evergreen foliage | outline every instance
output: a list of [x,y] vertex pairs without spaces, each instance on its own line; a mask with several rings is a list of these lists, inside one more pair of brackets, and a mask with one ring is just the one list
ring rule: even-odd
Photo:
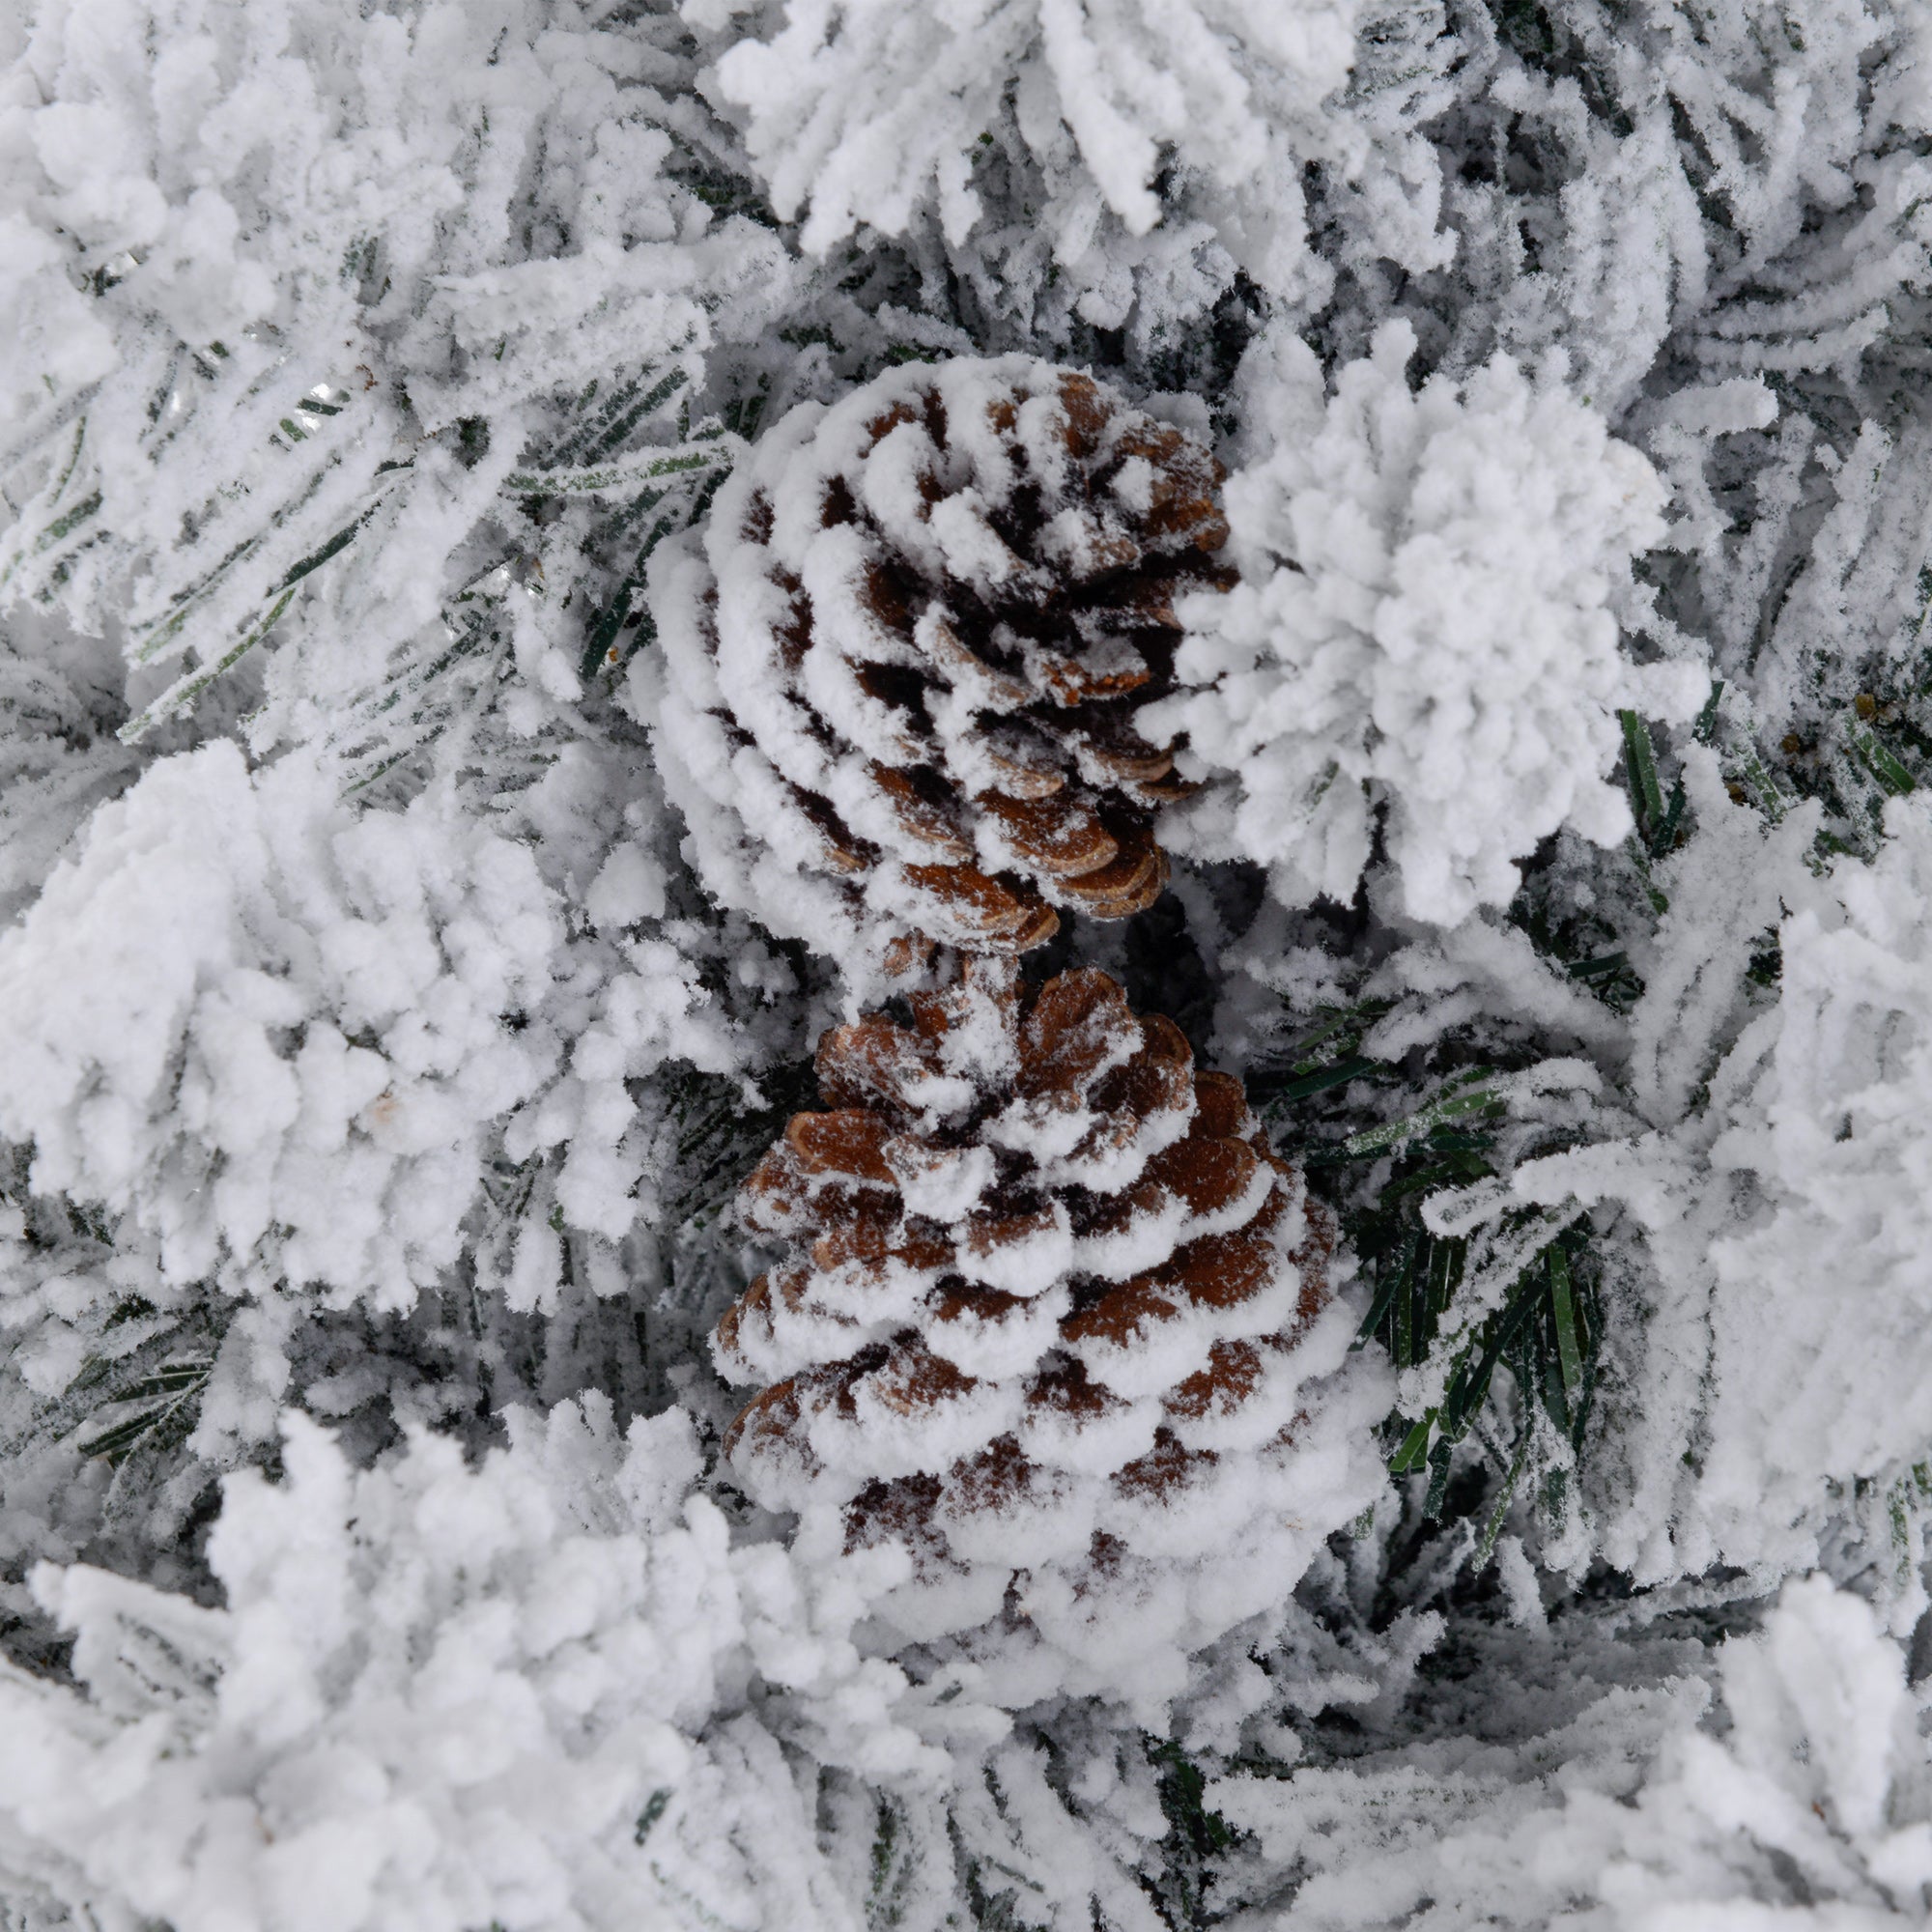
[[[1932,1888],[1925,1529],[1932,1513],[1932,23],[1902,0],[23,0],[0,31],[0,1923],[36,1932],[1041,1927],[1870,1926],[1924,1922]],[[737,1204],[789,1121],[816,1119],[815,1041],[903,1035],[958,966],[899,871],[945,859],[1012,897],[1031,981],[1111,986],[1213,1094],[1246,1085],[1241,1159],[1338,1236],[1317,1364],[1269,1422],[1327,1474],[1227,1511],[1285,1561],[1257,1608],[1158,1507],[1060,1570],[1068,1605],[1142,1580],[1172,1642],[1039,1659],[996,1507],[972,1523],[984,1602],[922,1634],[918,1550],[751,1471],[709,1336],[786,1266],[830,1279],[839,1202],[763,1221]],[[742,777],[783,746],[859,812],[922,782],[924,739],[860,772],[867,731],[1023,668],[1007,724],[961,697],[914,832],[861,824],[838,887],[801,896],[798,821]],[[906,1099],[896,1143],[973,1171],[958,1226],[1020,1183],[998,1111],[996,1053],[952,1111]],[[948,668],[894,659],[895,617],[867,569],[985,616]],[[1044,485],[999,399],[1111,424]],[[1152,582],[1141,679],[1064,704],[1045,669],[1094,670]],[[1048,1143],[1087,1100],[1026,1143],[1068,1229],[1101,1198]],[[1066,818],[989,806],[994,750]],[[906,1426],[892,1478],[933,1489],[953,1464]],[[850,1366],[861,1343],[827,1302],[802,1362]]]

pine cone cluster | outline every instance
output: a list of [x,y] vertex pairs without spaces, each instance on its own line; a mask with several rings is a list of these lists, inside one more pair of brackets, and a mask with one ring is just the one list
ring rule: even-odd
[[729,1378],[769,1384],[734,1422],[725,1447],[741,1483],[767,1506],[798,1510],[850,1548],[894,1541],[912,1552],[913,1578],[888,1601],[886,1619],[907,1642],[978,1632],[1010,1704],[1072,1687],[1134,1691],[1166,1695],[1160,1667],[1287,1596],[1317,1542],[1372,1497],[1379,1471],[1361,1463],[1359,1403],[1316,1398],[1312,1383],[1339,1367],[1353,1327],[1330,1288],[1330,1225],[1250,1116],[1237,1079],[1195,1070],[1187,1040],[1168,1019],[1137,1017],[1115,980],[1089,968],[1028,988],[1009,960],[979,957],[948,987],[912,996],[909,1026],[878,1012],[825,1034],[816,1058],[823,1110],[798,1114],[746,1184],[740,1213],[753,1232],[789,1243],[789,1260],[754,1281],[718,1327],[716,1354]]
[[1151,828],[1155,810],[1192,788],[1173,772],[1172,746],[1145,741],[1133,724],[1138,708],[1170,693],[1182,592],[1228,588],[1217,462],[1196,440],[1118,401],[1087,376],[1019,356],[895,369],[828,410],[804,405],[764,437],[720,495],[701,549],[666,554],[653,574],[652,606],[663,645],[657,755],[715,889],[775,928],[821,946],[856,926],[870,950],[917,935],[973,951],[1020,952],[1051,936],[1060,907],[1119,919],[1150,905],[1167,875]]

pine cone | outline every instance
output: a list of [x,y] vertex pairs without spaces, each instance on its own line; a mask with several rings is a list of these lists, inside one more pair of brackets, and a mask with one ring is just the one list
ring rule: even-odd
[[869,951],[916,933],[971,951],[1021,952],[1053,934],[1057,905],[1120,919],[1151,903],[1167,872],[1151,832],[1154,810],[1192,788],[1173,772],[1172,749],[1138,736],[1132,713],[1171,690],[1179,595],[1234,582],[1215,558],[1228,533],[1214,496],[1223,471],[1198,441],[1119,402],[1088,377],[1020,356],[899,368],[828,409],[801,406],[765,437],[719,495],[701,550],[665,555],[651,581],[667,685],[650,697],[666,781],[687,813],[700,867],[719,894],[779,930],[823,947],[855,928]]
[[[752,1231],[792,1242],[792,1259],[755,1281],[719,1325],[715,1351],[728,1378],[771,1384],[731,1426],[726,1455],[754,1498],[817,1519],[821,1541],[903,1544],[916,1571],[885,1614],[909,1642],[998,1627],[985,1649],[1021,1703],[1059,1688],[1119,1689],[1122,1643],[1140,1661],[1165,1646],[1172,1661],[1286,1596],[1319,1539],[1364,1508],[1381,1477],[1362,1445],[1380,1405],[1318,1400],[1310,1382],[1340,1365],[1353,1330],[1330,1285],[1331,1226],[1249,1115],[1238,1080],[1194,1070],[1188,1043],[1170,1020],[1136,1017],[1116,981],[1089,968],[1024,989],[1010,961],[977,958],[951,988],[913,996],[910,1027],[877,1013],[825,1034],[816,1058],[823,1111],[798,1114],[745,1186],[740,1211]],[[1096,1621],[1116,1634],[1095,1651]]]

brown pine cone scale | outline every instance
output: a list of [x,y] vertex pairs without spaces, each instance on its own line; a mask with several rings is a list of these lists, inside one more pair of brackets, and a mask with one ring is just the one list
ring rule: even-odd
[[878,937],[915,933],[966,950],[1019,952],[1052,935],[1059,907],[1113,920],[1145,908],[1163,888],[1167,866],[1153,838],[1154,812],[1191,788],[1174,773],[1172,746],[1144,741],[1133,724],[1139,706],[1171,692],[1182,594],[1229,587],[1218,464],[1194,439],[1125,405],[1087,376],[1020,356],[895,369],[828,411],[810,404],[782,419],[721,491],[701,551],[668,553],[653,574],[652,602],[665,653],[657,745],[668,785],[686,810],[701,867],[719,891],[782,930],[837,948],[826,922]]
[[879,1012],[827,1032],[817,1053],[822,1109],[797,1115],[744,1186],[740,1215],[751,1232],[788,1246],[789,1258],[756,1280],[719,1324],[715,1352],[728,1378],[767,1385],[728,1431],[725,1452],[747,1492],[773,1507],[833,1514],[845,1548],[902,1547],[915,1569],[894,1613],[912,1634],[971,1629],[998,1606],[1065,1634],[1069,1577],[1091,1598],[1104,1570],[1255,1539],[1279,1552],[1306,1389],[1338,1365],[1352,1324],[1332,1303],[1330,1225],[1250,1115],[1238,1081],[1195,1069],[1187,1040],[1168,1019],[1134,1015],[1119,984],[1092,968],[1026,987],[1009,961],[968,958],[954,983],[911,997],[909,1024]]

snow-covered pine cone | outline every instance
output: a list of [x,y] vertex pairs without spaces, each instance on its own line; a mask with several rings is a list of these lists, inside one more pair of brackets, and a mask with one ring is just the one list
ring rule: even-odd
[[720,492],[703,539],[659,553],[650,597],[663,651],[639,656],[664,781],[686,813],[700,871],[721,897],[851,965],[915,934],[971,951],[1021,952],[1052,935],[1058,906],[1119,919],[1150,905],[1167,874],[1151,830],[1155,809],[1192,789],[1173,773],[1171,748],[1138,736],[1133,711],[1172,690],[1176,596],[1234,581],[1217,559],[1228,533],[1216,497],[1222,469],[1195,439],[1124,405],[1090,378],[1022,355],[897,368],[829,408],[802,405],[765,436]]
[[913,996],[909,1027],[876,1013],[825,1034],[816,1060],[823,1111],[799,1113],[746,1184],[740,1213],[753,1232],[788,1240],[791,1258],[753,1283],[718,1326],[715,1353],[728,1378],[769,1384],[731,1426],[726,1454],[747,1491],[769,1507],[801,1511],[801,1545],[905,1545],[914,1570],[881,1613],[904,1642],[968,1634],[1000,1696],[1015,1707],[1063,1689],[1161,1699],[1178,1686],[1182,1657],[1286,1597],[1320,1540],[1363,1510],[1382,1480],[1369,1433],[1388,1395],[1360,1356],[1342,1377],[1353,1320],[1333,1294],[1331,1224],[1256,1124],[1236,1078],[1195,1070],[1187,1040],[1169,1019],[1136,1017],[1117,981],[1089,968],[1028,988],[1009,960],[978,957],[946,989]]

